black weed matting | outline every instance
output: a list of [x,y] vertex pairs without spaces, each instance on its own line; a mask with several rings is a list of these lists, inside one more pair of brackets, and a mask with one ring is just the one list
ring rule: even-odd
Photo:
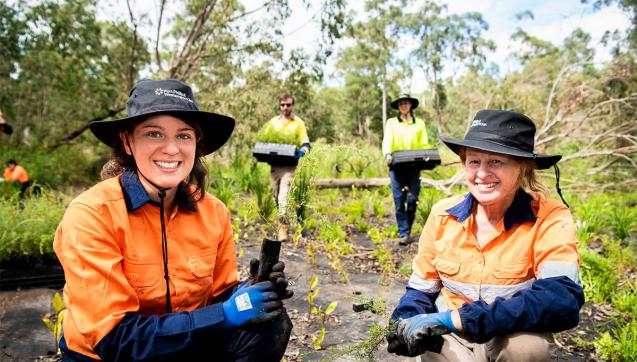
[[0,261],[0,290],[14,290],[20,288],[24,289],[31,288],[42,287],[58,289],[63,287],[65,281],[62,267],[56,258],[52,257],[48,258],[22,258],[14,260],[4,261]]

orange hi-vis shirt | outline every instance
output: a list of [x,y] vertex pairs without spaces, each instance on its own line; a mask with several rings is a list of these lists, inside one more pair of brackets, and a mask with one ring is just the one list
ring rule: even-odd
[[482,301],[492,303],[497,296],[507,299],[517,292],[530,287],[536,279],[565,276],[579,284],[579,259],[576,247],[576,230],[570,211],[565,205],[557,201],[544,198],[541,194],[531,193],[525,207],[531,209],[524,212],[525,202],[510,207],[517,210],[513,213],[527,219],[516,220],[506,227],[507,217],[499,223],[487,243],[481,248],[474,235],[475,210],[460,217],[452,215],[454,208],[456,213],[467,212],[470,194],[448,198],[439,202],[433,207],[420,238],[418,252],[412,264],[413,273],[409,281],[409,287],[428,293],[441,293],[442,297],[435,300],[439,311],[459,309],[465,302]]
[[6,181],[16,181],[20,183],[24,183],[29,181],[28,175],[25,169],[20,165],[16,165],[13,171],[12,171],[8,168],[9,167],[5,168],[3,176]]
[[[101,182],[80,195],[70,203],[56,232],[54,250],[64,269],[66,282],[64,295],[67,311],[63,324],[64,336],[68,349],[94,359],[100,359],[93,349],[129,312],[145,316],[166,314],[165,283],[163,276],[162,240],[158,206],[152,202],[139,201],[147,196],[135,174],[126,172],[121,175]],[[188,207],[176,207],[166,218],[166,228],[172,312],[196,310],[209,304],[210,299],[217,296],[238,282],[236,256],[229,212],[222,202],[207,193],[202,201]],[[132,185],[133,193],[123,191],[123,184]]]

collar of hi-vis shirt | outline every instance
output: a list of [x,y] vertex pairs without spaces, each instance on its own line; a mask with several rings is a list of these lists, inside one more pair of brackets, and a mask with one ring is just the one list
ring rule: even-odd
[[289,119],[282,115],[279,115],[279,120],[282,122],[290,122],[295,121],[297,117],[296,118],[295,114],[291,114],[290,118]]
[[[120,181],[127,209],[130,212],[138,209],[147,203],[149,203],[155,206],[159,206],[159,202],[152,200],[144,188],[136,172],[128,170],[121,174]],[[196,207],[191,201],[187,200],[187,195],[178,191],[176,201],[178,205],[186,205],[187,209],[192,212],[196,212]]]
[[[515,196],[511,206],[506,210],[504,218],[504,224],[505,230],[508,230],[516,224],[521,224],[527,221],[533,223],[536,221],[536,216],[534,215],[531,203],[533,197],[521,189],[519,189]],[[474,203],[476,200],[471,193],[467,193],[462,201],[458,204],[446,210],[450,215],[455,216],[461,224],[470,216]]]

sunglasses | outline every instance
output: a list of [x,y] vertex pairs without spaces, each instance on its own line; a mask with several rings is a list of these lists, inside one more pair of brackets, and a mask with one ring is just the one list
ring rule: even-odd
[[281,103],[280,106],[282,108],[288,107],[292,107],[294,105],[291,103]]

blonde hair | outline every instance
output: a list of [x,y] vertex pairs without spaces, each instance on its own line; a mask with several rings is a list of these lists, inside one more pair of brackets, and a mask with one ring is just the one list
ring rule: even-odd
[[[530,159],[521,158],[513,156],[510,156],[520,164],[520,173],[518,179],[518,184],[525,192],[534,192],[539,193],[546,197],[548,197],[550,193],[549,189],[539,178],[537,172],[537,166],[534,160]],[[466,159],[466,147],[463,147],[457,151],[464,166]]]

